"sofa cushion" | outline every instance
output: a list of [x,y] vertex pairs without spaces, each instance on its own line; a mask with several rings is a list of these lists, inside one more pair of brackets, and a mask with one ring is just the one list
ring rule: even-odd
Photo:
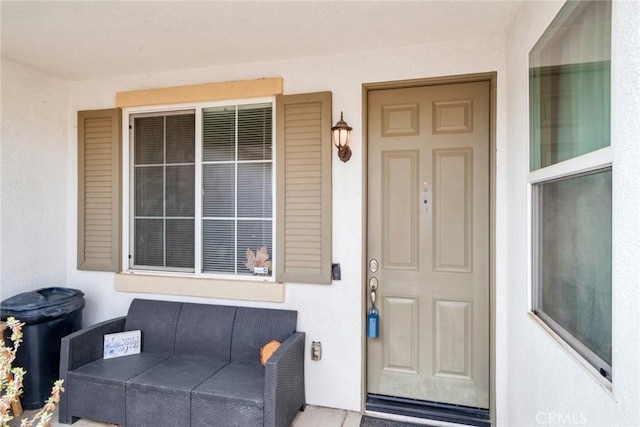
[[212,420],[215,420],[215,425],[226,426],[263,426],[265,377],[264,369],[261,365],[253,366],[231,363],[218,372],[193,390],[191,401],[191,411],[192,415],[191,426],[199,426],[203,427],[212,425]]
[[67,373],[66,396],[69,407],[69,412],[75,416],[90,418],[95,420],[117,424],[125,424],[125,385],[126,381],[154,366],[171,356],[167,354],[149,353],[143,353],[112,359],[99,359]]
[[177,324],[175,351],[176,355],[183,355],[209,358],[226,361],[230,361],[232,330],[237,307],[214,305],[193,304],[185,303],[181,309]]
[[297,311],[239,307],[237,311],[233,331],[231,355],[231,362],[261,366],[259,356],[261,347],[272,340],[283,342],[296,331],[297,317]]
[[142,330],[142,351],[156,353],[174,353],[174,348],[176,329],[178,317],[183,303],[175,302],[146,300],[140,299],[134,299],[131,304],[128,313],[125,325],[125,330]]
[[79,380],[70,376],[65,382],[64,386],[65,390],[64,397],[67,401],[68,412],[72,417],[87,418],[96,421],[119,425],[125,425],[126,419],[126,395],[124,386],[118,386],[111,384],[104,384]]
[[127,394],[126,423],[131,426],[170,427],[185,425],[184,420],[190,419],[190,411],[191,391],[216,372],[226,365],[227,361],[198,358],[183,356],[174,356],[169,358],[127,382]]
[[143,353],[126,356],[110,359],[99,359],[89,363],[69,372],[69,378],[75,378],[80,380],[96,382],[104,384],[123,385],[128,380],[145,371],[170,357],[172,354],[143,352]]

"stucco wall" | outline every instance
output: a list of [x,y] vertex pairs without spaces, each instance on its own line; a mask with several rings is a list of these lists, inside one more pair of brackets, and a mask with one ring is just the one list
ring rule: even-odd
[[67,205],[69,189],[66,172],[68,168],[67,107],[68,92],[67,83],[3,59],[2,64],[2,118],[0,182],[1,223],[0,240],[1,244],[0,297],[4,299],[17,293],[42,287],[66,286],[67,268]]
[[508,310],[506,326],[499,325],[498,340],[508,343],[506,362],[507,378],[506,387],[499,390],[500,400],[507,404],[499,406],[500,425],[517,426],[550,425],[630,426],[640,424],[640,375],[638,349],[640,330],[638,275],[640,255],[639,168],[640,161],[638,116],[640,105],[638,67],[640,7],[636,1],[613,3],[612,104],[612,135],[614,188],[613,193],[614,212],[613,217],[613,393],[605,389],[527,315],[528,276],[527,272],[528,256],[527,246],[529,217],[527,186],[528,160],[528,85],[528,53],[561,6],[563,2],[528,2],[522,6],[507,37],[508,139],[507,187],[508,257],[505,261],[508,271],[507,282],[501,284],[497,296],[506,303]]
[[[333,260],[342,264],[342,279],[331,286],[290,284],[286,287],[284,304],[270,304],[191,298],[178,298],[159,295],[157,298],[293,308],[299,310],[299,329],[307,333],[307,343],[322,341],[323,355],[321,362],[311,362],[307,356],[306,375],[308,404],[355,410],[361,409],[363,304],[364,300],[362,289],[363,196],[362,83],[495,71],[499,71],[498,86],[499,121],[498,144],[504,144],[504,84],[502,78],[504,66],[504,41],[502,37],[492,37],[390,50],[376,50],[342,56],[301,58],[296,60],[179,71],[149,75],[140,75],[110,80],[72,83],[70,87],[68,142],[69,164],[76,165],[76,110],[113,107],[117,91],[277,76],[283,77],[285,94],[331,90],[333,94],[333,116],[335,122],[341,111],[354,131],[352,137],[352,158],[346,165],[333,156]],[[87,295],[86,320],[90,323],[125,313],[133,294],[116,293],[113,288],[113,274],[78,272],[75,267],[76,251],[76,193],[69,192],[67,202],[68,245],[67,267],[69,274],[69,286],[83,289]],[[75,168],[71,166],[68,170],[68,184],[71,189],[76,187]]]

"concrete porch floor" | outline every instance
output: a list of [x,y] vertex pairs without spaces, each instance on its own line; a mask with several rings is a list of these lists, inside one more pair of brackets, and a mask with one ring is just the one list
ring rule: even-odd
[[[293,422],[292,427],[358,427],[362,418],[360,413],[337,409],[326,408],[314,406],[307,406],[306,410],[298,414]],[[74,427],[110,427],[113,425],[82,419],[73,424]],[[56,413],[52,423],[52,427],[63,427],[67,425],[56,422],[58,418]],[[10,427],[19,427],[20,423],[19,419],[14,419],[9,424]],[[24,416],[31,416],[37,411],[26,411]]]

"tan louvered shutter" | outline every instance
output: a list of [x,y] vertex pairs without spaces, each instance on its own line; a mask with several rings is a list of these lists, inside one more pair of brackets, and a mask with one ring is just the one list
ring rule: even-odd
[[78,112],[78,269],[100,271],[120,271],[121,201],[121,109],[116,109],[84,111]]
[[285,282],[327,284],[331,284],[332,214],[331,163],[332,144],[330,132],[331,126],[331,92],[281,96],[277,97],[277,140],[276,144],[277,156],[277,204],[276,277],[278,281]]

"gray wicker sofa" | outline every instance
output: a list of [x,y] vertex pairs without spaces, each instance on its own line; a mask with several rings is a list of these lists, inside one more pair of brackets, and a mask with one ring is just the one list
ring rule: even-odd
[[[171,302],[136,299],[131,304],[127,315],[91,326],[63,338],[61,348],[60,377],[65,380],[65,389],[59,407],[59,422],[70,424],[81,418],[133,427],[234,426],[289,426],[299,410],[305,409],[304,367],[304,333],[296,331],[297,311]],[[142,331],[142,353],[111,359],[103,359],[103,338],[105,334],[138,329]],[[279,340],[282,344],[263,367],[260,361],[260,348],[271,340]]]

